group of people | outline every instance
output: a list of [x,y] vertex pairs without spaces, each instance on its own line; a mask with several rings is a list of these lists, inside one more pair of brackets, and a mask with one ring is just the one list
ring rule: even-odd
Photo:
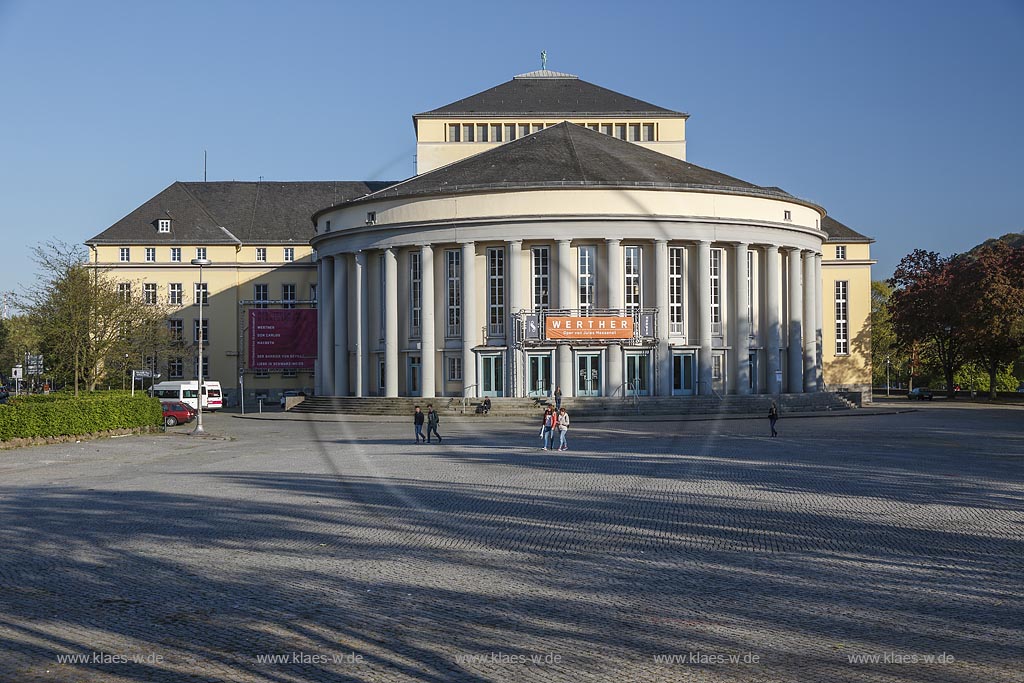
[[558,451],[568,450],[566,438],[570,423],[569,415],[564,407],[559,407],[549,404],[545,409],[540,435],[543,440],[542,450],[550,450],[554,445],[554,439],[556,431],[559,438]]
[[[442,442],[442,438],[437,429],[439,422],[439,417],[437,412],[431,404],[428,403],[426,415],[417,404],[414,409],[414,417],[415,439],[416,443],[430,443],[432,434],[436,436],[438,444]],[[426,436],[424,436],[423,431],[424,422],[426,422],[427,428]]]

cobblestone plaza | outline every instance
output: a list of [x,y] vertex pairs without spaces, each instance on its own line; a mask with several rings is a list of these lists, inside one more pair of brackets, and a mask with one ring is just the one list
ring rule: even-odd
[[482,418],[442,423],[443,444],[415,445],[410,421],[301,421],[281,413],[248,420],[229,415],[207,416],[208,439],[188,438],[183,432],[0,451],[0,681],[94,683],[205,681],[255,682],[638,681],[762,682],[767,681],[1021,681],[1024,646],[1024,407],[949,406],[940,401],[913,412],[781,419],[779,439],[767,438],[767,420],[574,423],[568,452],[542,452],[536,426]]

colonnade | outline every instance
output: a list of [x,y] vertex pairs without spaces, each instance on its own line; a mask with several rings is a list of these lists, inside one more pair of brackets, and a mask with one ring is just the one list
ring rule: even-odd
[[[716,336],[712,324],[712,241],[696,242],[698,305],[695,347],[700,394],[709,391],[713,380],[713,350],[725,348],[736,394],[750,394],[751,368],[748,357],[752,345],[764,350],[766,389],[769,394],[811,392],[821,389],[822,346],[821,252],[794,247],[736,242],[721,244],[723,262],[728,258],[730,310],[725,343],[714,346]],[[322,254],[318,261],[318,367],[316,381],[318,395],[371,395],[367,250],[351,253]],[[460,242],[461,272],[462,385],[470,395],[478,395],[476,347],[485,342],[477,316],[477,291],[488,291],[476,281],[476,241]],[[669,240],[635,241],[654,248],[654,287],[646,280],[643,288],[650,294],[653,288],[657,339],[656,393],[671,396],[672,348],[669,307]],[[421,356],[421,397],[436,397],[438,349],[435,326],[435,256],[432,244],[400,248],[420,252],[422,273],[420,342]],[[399,396],[399,336],[398,247],[372,251],[383,255],[384,395]],[[505,240],[505,331],[511,348],[513,313],[528,309],[527,280],[522,279],[523,240]],[[553,268],[557,269],[557,300],[550,301],[550,308],[572,310],[578,308],[577,263],[570,239],[556,240]],[[600,308],[624,310],[623,247],[621,238],[604,239],[607,305]],[[763,287],[754,288],[764,311],[755,340],[747,280],[747,251],[753,251],[764,272]],[[602,344],[609,378],[622,378],[624,346],[615,340]],[[563,392],[573,376],[572,346],[558,343],[555,362]],[[524,387],[524,363],[515,363],[514,387]],[[783,258],[786,266],[786,301],[781,300]],[[786,379],[782,381],[782,353],[786,353]],[[693,246],[692,242],[672,246]]]

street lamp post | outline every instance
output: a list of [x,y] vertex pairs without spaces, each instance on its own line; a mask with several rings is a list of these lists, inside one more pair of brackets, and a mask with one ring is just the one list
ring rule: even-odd
[[191,259],[191,264],[200,267],[199,287],[198,357],[197,368],[198,381],[197,386],[197,424],[195,429],[189,433],[193,436],[202,436],[206,434],[203,425],[203,343],[204,339],[203,330],[203,304],[206,297],[206,292],[203,286],[203,267],[211,264],[210,259],[200,258]]
[[885,360],[886,364],[886,390],[887,399],[890,395],[890,357],[886,356]]

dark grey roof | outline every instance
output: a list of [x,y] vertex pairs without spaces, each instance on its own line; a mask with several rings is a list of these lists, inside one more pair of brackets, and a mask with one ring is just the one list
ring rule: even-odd
[[533,134],[386,188],[358,201],[428,194],[462,193],[489,190],[554,187],[598,187],[621,188],[649,187],[722,191],[799,200],[785,193],[767,189],[713,170],[707,169],[571,123],[564,122]]
[[844,224],[836,220],[830,216],[826,215],[822,220],[821,224],[822,230],[828,235],[827,242],[874,242],[874,240],[853,230]]
[[[175,182],[85,244],[108,243],[197,244],[307,242],[314,234],[308,218],[322,207],[363,196],[394,183],[371,181],[260,182],[231,182]],[[157,219],[172,218],[171,233],[158,233],[156,225]]]
[[512,116],[546,116],[623,115],[637,118],[650,117],[687,118],[687,114],[666,109],[581,80],[574,76],[552,72],[535,72],[519,76],[503,84],[430,111],[418,114],[413,117]]

